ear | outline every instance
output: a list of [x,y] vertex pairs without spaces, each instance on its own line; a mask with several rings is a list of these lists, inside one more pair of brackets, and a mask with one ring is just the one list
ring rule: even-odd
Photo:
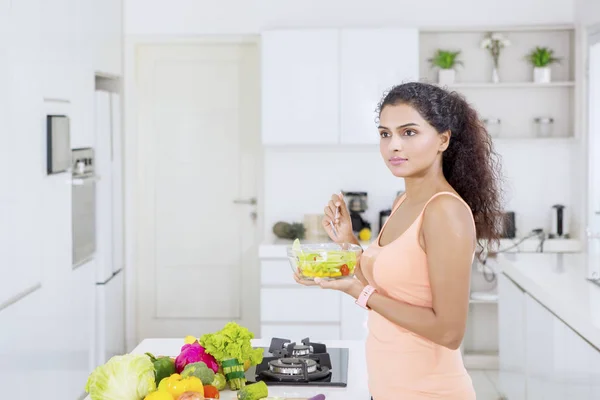
[[440,143],[439,152],[443,152],[448,148],[451,137],[451,132],[452,131],[448,130],[439,134]]

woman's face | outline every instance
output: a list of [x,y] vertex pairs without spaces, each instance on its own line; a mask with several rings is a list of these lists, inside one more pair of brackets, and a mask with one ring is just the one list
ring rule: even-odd
[[381,110],[379,131],[380,137],[380,148],[381,154],[386,164],[395,177],[402,177],[424,176],[434,163],[441,163],[441,154],[447,147],[450,136],[449,132],[439,133],[411,106],[404,104],[387,105]]

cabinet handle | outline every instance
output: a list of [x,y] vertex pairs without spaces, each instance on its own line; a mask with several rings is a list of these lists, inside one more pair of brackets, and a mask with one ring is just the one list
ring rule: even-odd
[[244,199],[237,199],[233,201],[236,204],[241,204],[256,205],[257,203],[257,199],[253,197],[254,198]]

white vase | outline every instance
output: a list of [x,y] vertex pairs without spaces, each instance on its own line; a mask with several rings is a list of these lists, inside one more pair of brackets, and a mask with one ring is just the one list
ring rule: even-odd
[[453,69],[439,69],[438,74],[438,83],[441,85],[450,85],[454,83],[455,79],[455,70]]
[[534,67],[533,72],[534,78],[534,82],[537,83],[549,83],[551,80],[551,71],[550,67]]
[[495,83],[499,83],[500,80],[498,70],[496,67],[494,67],[492,73],[492,82]]

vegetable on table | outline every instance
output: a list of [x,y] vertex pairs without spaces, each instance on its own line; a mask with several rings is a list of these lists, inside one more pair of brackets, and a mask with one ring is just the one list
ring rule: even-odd
[[246,328],[241,326],[234,322],[229,322],[219,331],[212,333],[203,335],[200,339],[200,343],[208,353],[220,362],[227,381],[232,390],[238,390],[245,386],[246,381],[244,371],[244,362],[248,359],[253,366],[261,362],[263,358],[263,348],[254,349],[251,344],[254,334]]
[[245,386],[245,387],[238,391],[237,396],[237,400],[259,400],[268,397],[268,388],[264,381],[260,381],[253,384]]
[[153,354],[148,352],[144,353],[149,357],[152,362],[154,366],[155,372],[155,381],[157,385],[159,384],[162,379],[176,373],[175,365],[173,360],[168,356],[156,358]]
[[179,396],[176,400],[204,400],[205,398],[203,395],[197,392],[193,392],[189,391],[190,392],[185,392]]
[[197,362],[195,363],[187,364],[181,374],[182,377],[194,376],[198,378],[202,381],[203,385],[210,385],[214,381],[215,375],[214,371],[208,367],[204,362]]
[[199,378],[192,376],[185,378],[178,374],[174,374],[169,377],[162,380],[159,385],[158,389],[161,391],[165,391],[169,392],[172,396],[176,398],[185,392],[191,391],[192,392],[199,392],[203,397],[204,393],[204,387],[201,380]]
[[220,394],[218,389],[214,386],[210,385],[206,385],[205,387],[204,385],[204,397],[207,399],[220,399]]
[[206,352],[205,348],[197,342],[186,344],[182,346],[180,353],[175,360],[176,373],[181,374],[187,364],[199,362],[203,362],[216,373],[218,370],[218,364],[214,356]]
[[221,373],[216,373],[213,382],[210,384],[215,387],[220,391],[226,388],[226,380],[225,376]]
[[155,374],[154,366],[150,359],[145,355],[141,355],[125,354],[127,355],[114,356],[103,365],[97,367],[89,376],[85,388],[86,391],[92,400],[110,400],[114,399],[127,400],[140,400],[156,389]]
[[173,397],[169,392],[161,390],[157,390],[147,395],[144,399],[145,400],[173,400]]

